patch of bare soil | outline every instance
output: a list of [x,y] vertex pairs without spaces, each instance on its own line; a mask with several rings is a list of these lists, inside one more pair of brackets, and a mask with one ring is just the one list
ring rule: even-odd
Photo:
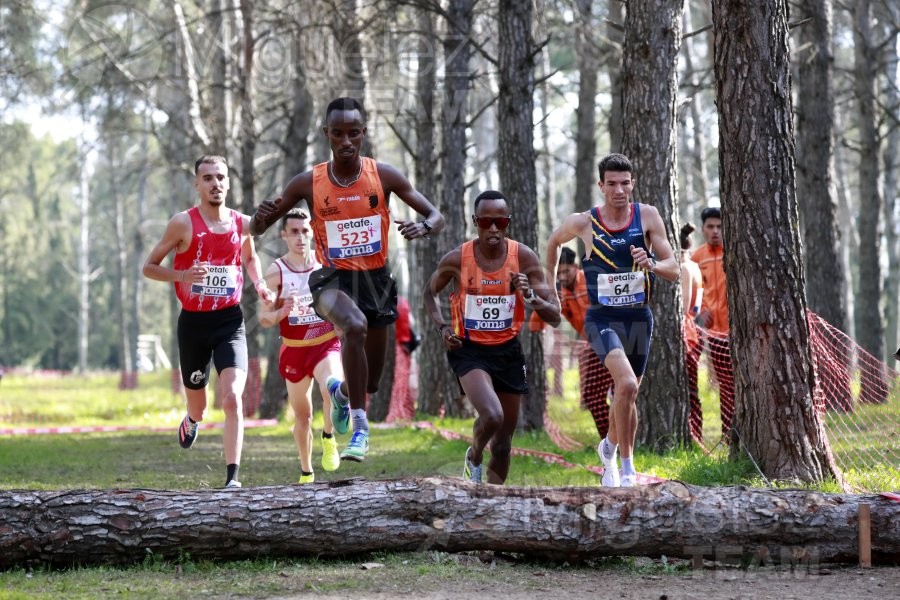
[[375,568],[361,568],[354,585],[337,593],[316,587],[281,596],[285,598],[345,599],[349,597],[378,599],[409,598],[436,600],[467,598],[482,598],[486,600],[554,600],[572,597],[635,600],[844,600],[859,599],[878,600],[895,597],[900,585],[900,567],[880,567],[865,569],[843,565],[814,565],[792,570],[788,567],[765,567],[749,569],[706,564],[703,570],[684,570],[685,565],[660,565],[659,561],[640,559],[626,566],[542,566],[538,563],[512,564],[459,554],[450,559],[454,566],[442,570],[428,569],[408,570],[375,564]]

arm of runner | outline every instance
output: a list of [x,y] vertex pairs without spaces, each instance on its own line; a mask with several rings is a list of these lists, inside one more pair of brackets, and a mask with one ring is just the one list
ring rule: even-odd
[[[241,251],[243,263],[248,276],[253,284],[259,296],[263,301],[270,302],[274,302],[276,298],[275,293],[267,286],[265,278],[263,278],[260,261],[256,251],[252,236],[248,234],[244,236]],[[243,215],[245,232],[249,226],[250,217]]]
[[405,239],[410,240],[438,233],[443,229],[444,219],[442,215],[432,203],[413,187],[407,178],[391,165],[379,163],[378,170],[384,189],[385,197],[392,193],[424,218],[413,221],[405,220],[394,220],[399,232]]
[[269,265],[266,271],[264,278],[268,287],[275,292],[276,298],[272,301],[262,300],[262,309],[259,313],[260,323],[262,327],[269,328],[275,325],[288,315],[293,305],[293,298],[283,299],[277,297],[277,292],[280,288],[281,276],[281,272],[277,264],[274,262]]
[[439,294],[452,280],[458,284],[458,276],[461,266],[461,249],[458,247],[445,255],[439,263],[437,268],[432,274],[427,283],[423,292],[423,301],[426,311],[434,323],[438,332],[442,339],[445,347],[449,350],[459,348],[462,344],[462,339],[453,332],[451,325],[447,324],[441,311]]
[[178,270],[161,266],[162,262],[173,250],[177,251],[179,247],[183,250],[187,249],[192,232],[188,214],[183,212],[175,215],[169,221],[161,239],[150,252],[142,268],[143,275],[150,279],[166,282],[185,282],[190,281],[190,270]]
[[645,235],[649,247],[655,255],[655,259],[649,256],[648,252],[643,249],[632,246],[631,251],[633,259],[637,265],[669,281],[677,281],[681,274],[681,268],[679,262],[665,233],[665,226],[657,209],[653,206],[641,204],[641,219],[645,226]]
[[555,328],[559,326],[561,321],[559,301],[555,287],[548,284],[544,271],[536,254],[528,247],[520,244],[519,265],[522,270],[522,273],[514,273],[512,279],[516,289],[520,291],[528,304],[537,312],[543,321]]
[[[544,263],[546,275],[549,280],[555,282],[557,277],[557,273],[559,256],[559,249],[561,245],[574,239],[580,235],[582,230],[589,225],[589,218],[586,213],[572,213],[552,232],[548,241]],[[557,306],[562,306],[555,286],[552,289],[555,296]]]
[[250,233],[255,236],[261,235],[291,209],[304,199],[312,211],[312,170],[297,175],[288,182],[281,195],[274,200],[265,200],[258,207],[250,221],[249,226]]

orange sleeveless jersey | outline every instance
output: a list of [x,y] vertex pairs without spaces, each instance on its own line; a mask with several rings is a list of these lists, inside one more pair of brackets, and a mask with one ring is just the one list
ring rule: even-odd
[[313,206],[311,212],[311,225],[313,230],[317,260],[324,266],[353,271],[371,270],[384,267],[386,263],[390,213],[375,162],[372,158],[362,157],[362,169],[359,179],[349,187],[345,188],[335,185],[328,176],[328,163],[320,163],[313,168]]
[[500,269],[492,272],[483,272],[476,263],[474,252],[474,240],[462,244],[460,288],[450,295],[452,325],[454,333],[470,341],[485,345],[498,345],[515,338],[524,323],[524,300],[512,284],[510,272],[519,272],[519,243],[512,240],[507,240],[507,259]]

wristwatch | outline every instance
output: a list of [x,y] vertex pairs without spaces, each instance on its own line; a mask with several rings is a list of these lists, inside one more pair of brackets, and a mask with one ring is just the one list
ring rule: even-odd
[[653,272],[655,268],[657,263],[656,259],[652,257],[648,257],[648,258],[650,262],[650,266],[648,270],[651,272]]
[[432,225],[431,227],[427,220],[422,220],[421,223],[424,227],[426,231],[423,237],[426,237],[431,233],[432,229]]
[[531,305],[536,302],[538,298],[535,293],[533,288],[529,288],[528,295],[523,295],[523,299],[527,304]]

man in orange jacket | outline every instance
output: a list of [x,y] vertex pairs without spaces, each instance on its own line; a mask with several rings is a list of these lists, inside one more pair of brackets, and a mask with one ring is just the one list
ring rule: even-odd
[[725,274],[723,264],[722,226],[721,213],[719,207],[707,207],[701,212],[702,230],[706,242],[694,251],[692,258],[699,265],[702,276],[703,290],[702,307],[696,323],[704,329],[707,345],[711,356],[713,367],[719,386],[722,427],[723,435],[727,436],[730,430],[734,411],[734,384],[729,345],[729,324]]

